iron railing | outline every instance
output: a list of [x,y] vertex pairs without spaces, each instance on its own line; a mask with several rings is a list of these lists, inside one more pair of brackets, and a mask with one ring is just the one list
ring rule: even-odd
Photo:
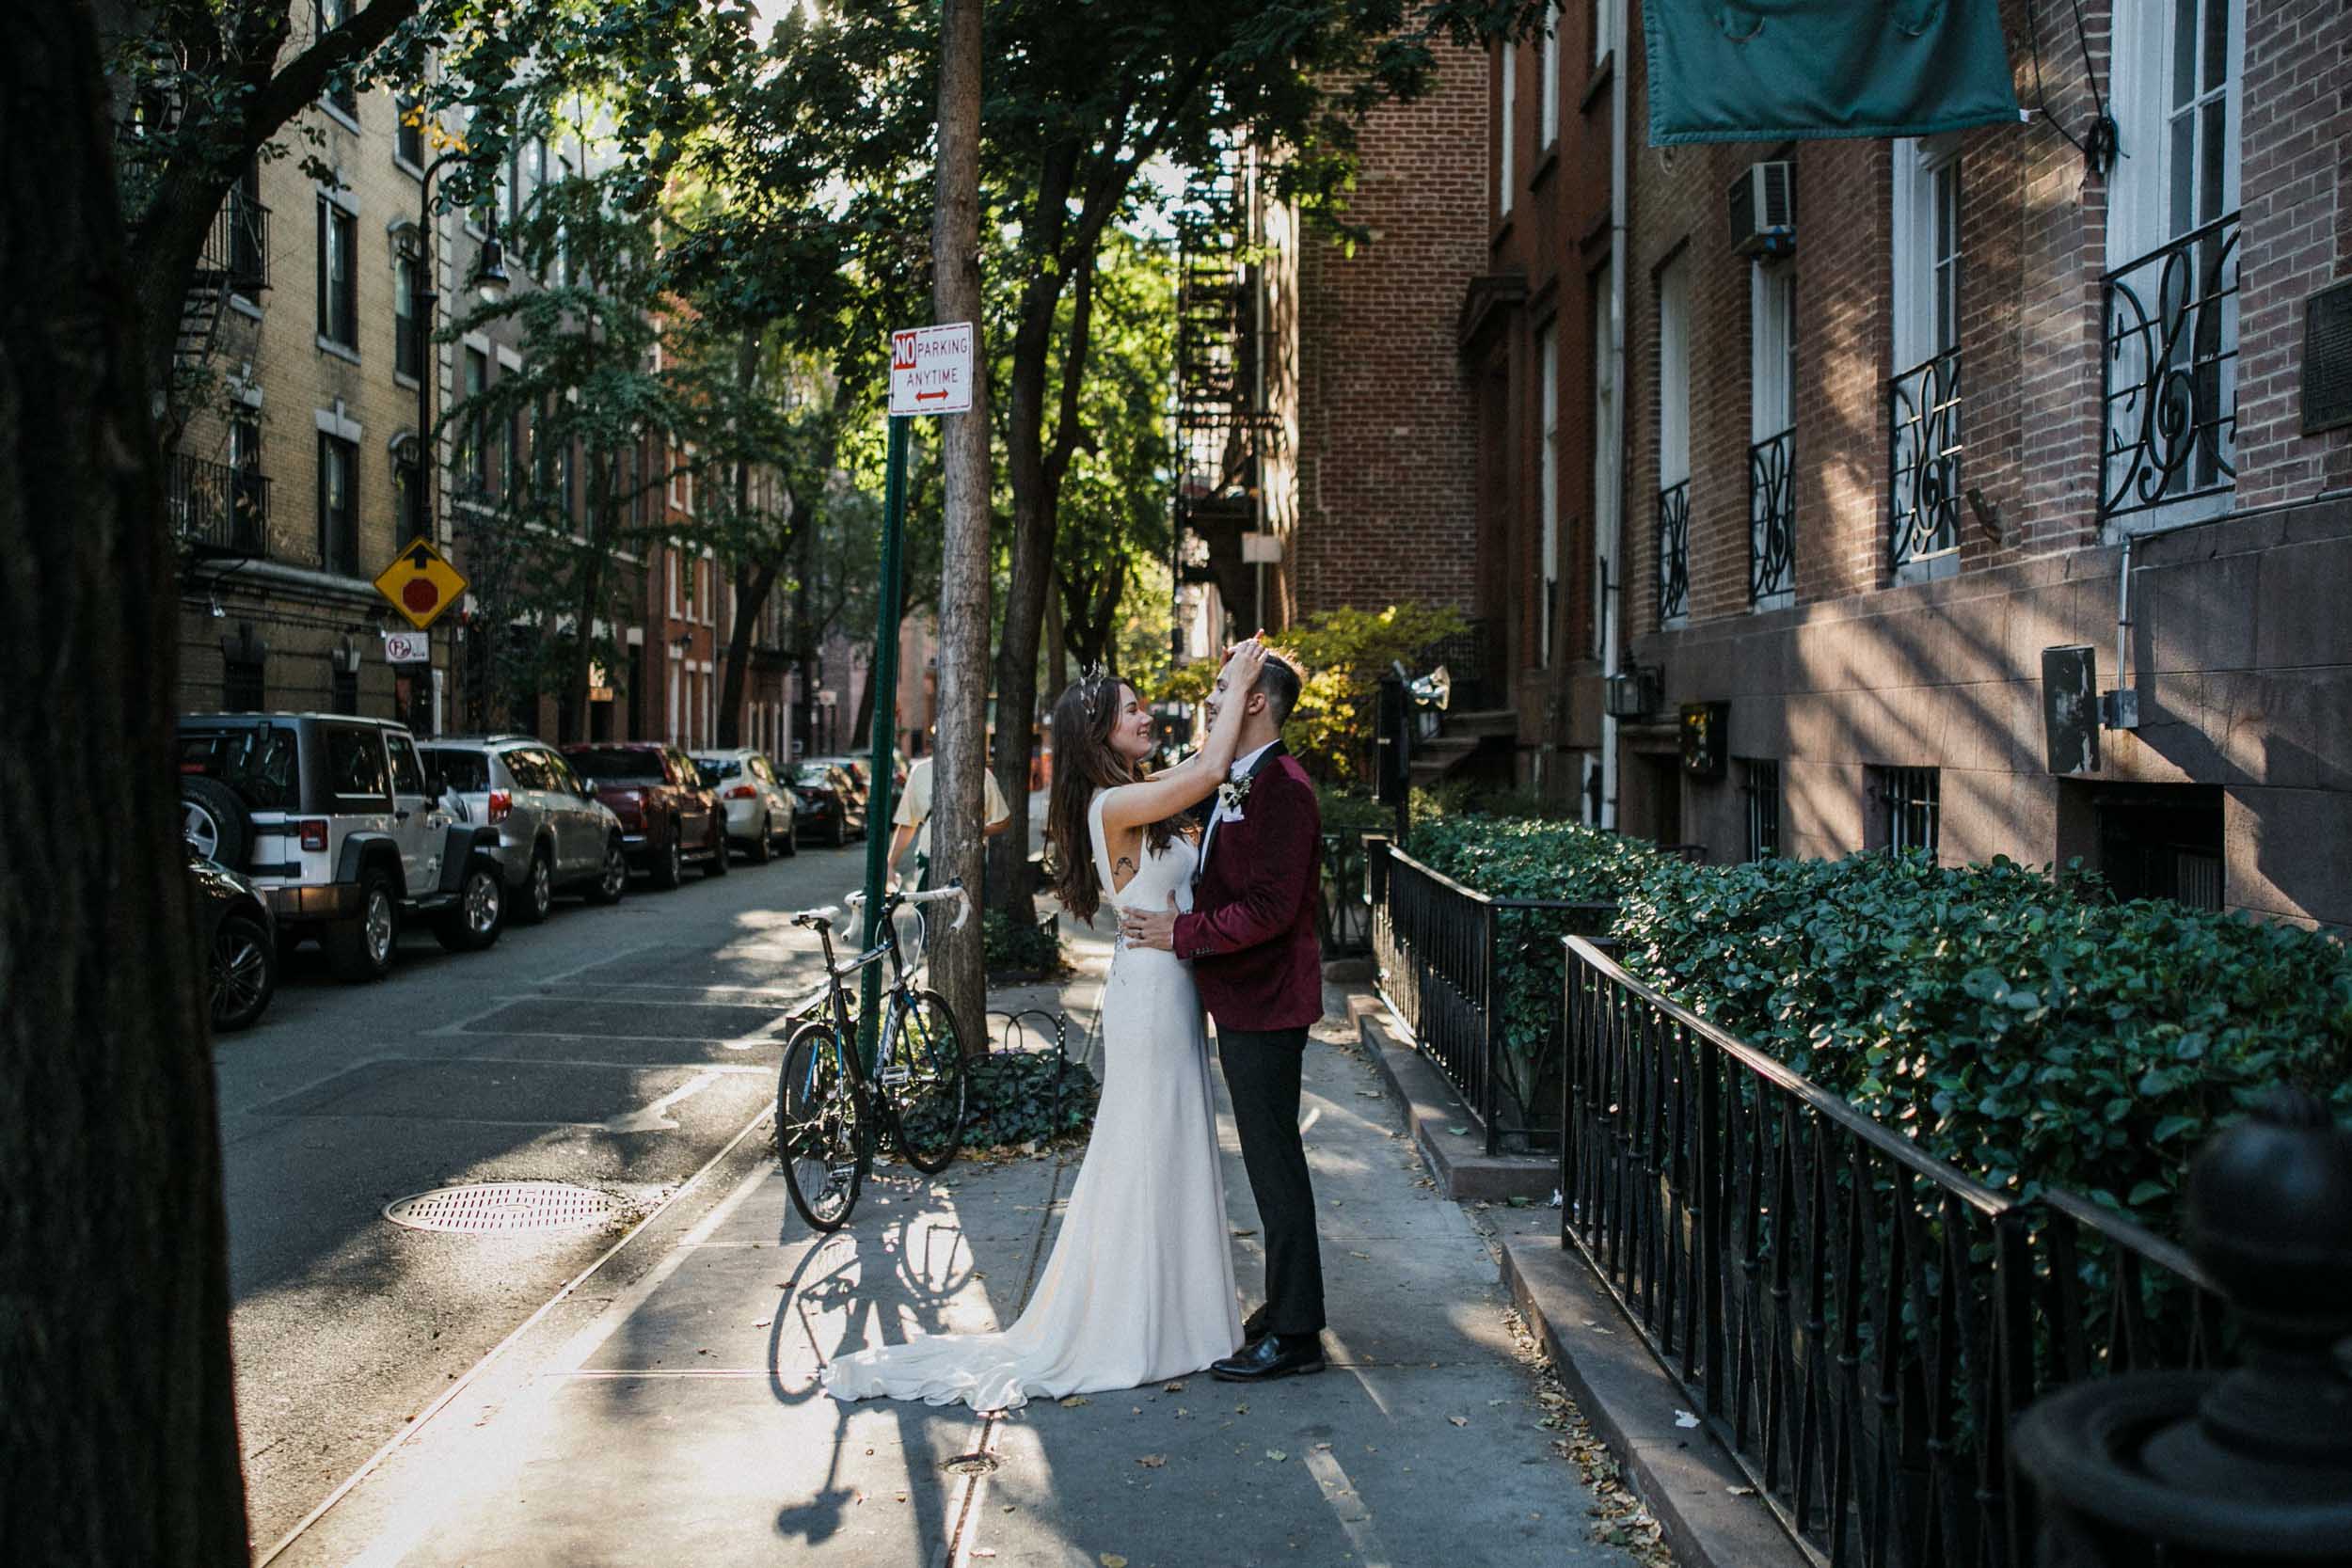
[[216,280],[228,293],[252,297],[268,287],[268,208],[252,197],[242,182],[232,187],[212,223],[199,257],[198,278]]
[[1658,613],[1661,625],[1684,619],[1689,613],[1690,562],[1690,485],[1688,479],[1660,491],[1657,501]]
[[1562,1243],[1581,1253],[1811,1560],[1835,1568],[2026,1568],[2032,1536],[2032,1497],[2010,1479],[2005,1440],[2010,1419],[2049,1387],[2132,1366],[2197,1364],[2218,1354],[2219,1297],[2185,1255],[2105,1209],[2061,1194],[2026,1203],[1989,1190],[1828,1092],[1635,979],[1588,941],[1565,941]]
[[265,558],[271,556],[270,480],[256,470],[209,461],[183,454],[174,454],[167,472],[167,505],[174,531],[187,548],[204,554]]
[[1749,450],[1750,546],[1750,600],[1753,605],[1794,591],[1795,579],[1793,552],[1794,502],[1793,428],[1752,445]]
[[1506,1137],[1536,1148],[1551,1142],[1559,1061],[1557,1018],[1511,1020],[1512,975],[1565,930],[1605,931],[1615,907],[1607,903],[1498,897],[1466,887],[1376,837],[1366,842],[1372,943],[1380,994],[1411,1034],[1413,1046],[1444,1074],[1481,1130],[1487,1154],[1499,1152]]
[[1504,702],[1504,686],[1499,668],[1503,648],[1499,626],[1493,618],[1471,619],[1459,630],[1428,643],[1415,654],[1412,673],[1418,676],[1444,664],[1454,686],[1449,706],[1454,709],[1474,710]]
[[1898,567],[1949,553],[1960,546],[1961,363],[1959,350],[1947,350],[1888,380],[1887,389],[1890,425],[1889,464],[1889,561]]
[[1364,830],[1342,830],[1323,832],[1317,924],[1322,951],[1326,958],[1362,955],[1372,947],[1372,906],[1369,894],[1367,834]]
[[2231,213],[2104,277],[2102,288],[2104,439],[2101,446],[2100,516],[2103,521],[2231,490],[2234,483],[2237,404],[2235,364],[2238,351],[2239,217]]

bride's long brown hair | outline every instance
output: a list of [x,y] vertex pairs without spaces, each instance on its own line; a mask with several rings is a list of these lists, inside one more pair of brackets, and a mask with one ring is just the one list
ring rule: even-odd
[[[1109,746],[1109,736],[1124,705],[1125,683],[1107,675],[1079,677],[1061,692],[1052,710],[1055,760],[1046,827],[1047,870],[1057,900],[1072,914],[1091,924],[1100,907],[1102,892],[1096,871],[1089,819],[1090,801],[1101,789],[1139,782],[1148,776],[1140,765],[1131,765]],[[1184,825],[1179,817],[1151,823],[1144,832],[1151,851],[1163,851]]]

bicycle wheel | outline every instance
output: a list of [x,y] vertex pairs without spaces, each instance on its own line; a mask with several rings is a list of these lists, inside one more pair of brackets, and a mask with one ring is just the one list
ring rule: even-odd
[[787,1048],[779,1078],[775,1145],[794,1206],[809,1225],[821,1231],[835,1230],[848,1221],[858,1196],[870,1159],[869,1122],[865,1085],[851,1069],[841,1043],[830,1023],[813,1020],[795,1032]]
[[958,1153],[966,1103],[966,1074],[962,1043],[953,1014],[936,991],[919,990],[895,994],[890,1011],[891,1037],[884,1053],[882,1076],[882,1093],[891,1100],[900,1149],[920,1171],[933,1174],[945,1169]]

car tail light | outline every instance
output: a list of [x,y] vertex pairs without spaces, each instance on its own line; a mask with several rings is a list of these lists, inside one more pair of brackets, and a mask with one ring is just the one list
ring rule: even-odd
[[739,784],[725,791],[726,798],[733,800],[748,800],[756,798],[756,791],[753,786],[746,784]]
[[512,797],[510,792],[502,790],[493,790],[488,793],[487,810],[488,821],[494,825],[504,821],[512,811]]
[[328,848],[329,824],[323,820],[304,820],[299,823],[300,844],[305,851],[324,851]]

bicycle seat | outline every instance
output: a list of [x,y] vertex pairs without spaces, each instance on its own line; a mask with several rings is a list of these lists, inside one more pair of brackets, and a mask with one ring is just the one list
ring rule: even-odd
[[842,912],[839,907],[828,905],[797,911],[790,918],[790,925],[806,928],[821,929],[837,924]]

